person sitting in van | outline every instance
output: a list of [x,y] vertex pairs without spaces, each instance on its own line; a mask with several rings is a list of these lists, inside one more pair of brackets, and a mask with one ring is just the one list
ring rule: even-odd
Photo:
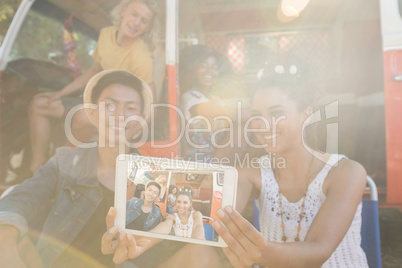
[[[197,45],[184,48],[180,53],[180,88],[182,93],[180,99],[180,107],[187,124],[193,129],[208,129],[209,123],[212,131],[225,127],[223,120],[214,120],[215,117],[229,114],[222,99],[219,95],[222,83],[219,83],[223,76],[227,75],[230,68],[230,64],[226,57],[210,47],[203,45]],[[212,133],[205,131],[191,131],[188,136],[190,140],[185,140],[182,144],[182,154],[185,160],[189,160],[201,162],[208,162],[214,155],[214,149],[212,137]]]
[[160,184],[161,188],[159,196],[159,202],[163,202],[165,201],[167,185],[167,176],[163,174],[160,174],[155,180],[156,182]]
[[145,185],[143,184],[137,184],[135,188],[134,196],[135,198],[144,199],[145,195]]
[[169,192],[167,202],[167,213],[172,214],[174,213],[174,208],[176,203],[177,193],[178,195],[178,190],[177,186],[173,185],[170,185],[169,188]]
[[126,207],[126,228],[129,229],[144,231],[148,231],[154,228],[160,223],[162,216],[161,210],[155,203],[159,198],[161,190],[161,185],[155,181],[151,181],[147,183],[145,190],[144,199],[135,198],[135,197],[128,201]]
[[[248,267],[255,264],[265,267],[351,267],[368,268],[367,259],[361,246],[362,198],[366,183],[367,174],[363,166],[352,160],[347,159],[344,155],[324,153],[315,150],[306,145],[308,136],[316,136],[306,128],[313,118],[316,91],[300,73],[300,66],[292,65],[277,65],[272,76],[262,77],[252,98],[252,128],[258,145],[262,146],[266,154],[259,159],[259,168],[248,166],[240,170],[238,193],[237,208],[244,208],[249,195],[253,195],[259,210],[260,232],[231,206],[220,209],[216,213],[220,220],[211,224],[217,232],[228,245],[223,251],[235,267]],[[279,120],[275,128],[268,125],[275,120]],[[264,122],[261,117],[268,120]]]
[[[33,177],[16,186],[11,192],[0,200],[0,256],[3,267],[22,267],[24,261],[27,266],[33,265],[32,258],[23,261],[20,257],[21,245],[30,245],[30,255],[47,267],[89,267],[94,260],[108,267],[113,267],[112,258],[101,253],[100,248],[101,238],[106,228],[105,217],[114,200],[116,158],[121,153],[136,153],[137,149],[131,149],[125,143],[139,132],[138,121],[130,121],[123,128],[116,117],[145,116],[149,113],[151,91],[146,83],[130,72],[122,70],[105,70],[95,75],[88,83],[84,92],[84,103],[93,107],[86,110],[89,119],[98,131],[98,141],[103,141],[104,146],[99,146],[100,142],[93,148],[78,148],[66,147],[58,148],[55,155],[45,164],[37,169]],[[43,219],[44,223],[35,250],[29,240],[27,234],[28,228],[39,219]],[[107,107],[112,104],[117,107],[112,112],[107,108],[105,114],[99,107],[103,104]],[[126,137],[122,140],[118,137],[122,135]],[[100,129],[103,125],[107,129]],[[115,131],[116,135],[109,135]]]
[[[123,0],[112,10],[111,15],[114,25],[101,30],[97,44],[93,53],[94,63],[90,68],[58,92],[44,93],[37,94],[31,102],[29,114],[30,124],[30,137],[32,152],[32,158],[29,169],[33,172],[48,159],[51,128],[51,121],[55,119],[59,120],[64,118],[71,109],[82,102],[82,98],[70,96],[83,88],[92,76],[103,70],[112,69],[122,69],[133,73],[149,84],[155,97],[153,82],[153,56],[152,51],[156,48],[159,29],[159,24],[157,17],[159,10],[155,0]],[[93,136],[93,129],[84,112],[79,111],[73,116],[72,125],[73,133],[77,140],[86,141]]]

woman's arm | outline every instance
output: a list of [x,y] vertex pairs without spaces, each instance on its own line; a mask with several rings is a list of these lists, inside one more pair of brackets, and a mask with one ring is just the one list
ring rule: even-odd
[[213,226],[226,242],[229,247],[224,250],[227,256],[236,267],[247,267],[253,263],[257,263],[265,266],[274,267],[320,267],[331,256],[346,234],[353,220],[357,207],[361,201],[362,196],[366,182],[366,173],[363,167],[359,164],[350,160],[342,160],[337,167],[332,169],[326,180],[328,182],[326,194],[328,196],[322,205],[309,229],[304,242],[279,244],[267,241],[254,227],[237,212],[229,207],[219,211],[218,215],[227,228],[226,230],[220,222],[214,222]]
[[161,222],[155,227],[151,230],[148,232],[163,234],[169,234],[171,230],[174,223],[175,218],[173,215],[169,214],[166,218],[166,220],[162,222]]
[[191,238],[199,239],[201,240],[205,240],[205,233],[203,224],[202,215],[199,211],[197,211],[193,213],[193,217],[194,223]]
[[236,203],[236,211],[242,212],[246,206],[250,198],[258,198],[260,192],[261,186],[261,177],[259,169],[251,168],[239,169],[238,185],[237,187],[238,191]]

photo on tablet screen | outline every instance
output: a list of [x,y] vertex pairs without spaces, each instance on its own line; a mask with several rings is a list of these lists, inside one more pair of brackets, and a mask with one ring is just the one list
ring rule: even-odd
[[[173,163],[166,161],[161,165],[147,161],[153,158],[146,158],[147,162],[140,159],[126,161],[126,189],[125,210],[117,204],[117,208],[121,211],[125,211],[124,220],[124,227],[125,231],[133,233],[137,231],[161,235],[164,239],[183,240],[194,240],[209,242],[222,242],[211,225],[213,220],[217,220],[216,211],[224,205],[233,205],[235,185],[232,183],[237,183],[237,177],[232,180],[228,180],[228,184],[232,184],[225,188],[225,171],[229,176],[237,175],[233,168],[225,167],[215,167],[211,168],[203,164],[181,161]],[[187,164],[184,169],[176,164]],[[116,189],[116,193],[122,192]],[[225,193],[227,195],[224,202]],[[125,180],[123,178],[117,180]]]

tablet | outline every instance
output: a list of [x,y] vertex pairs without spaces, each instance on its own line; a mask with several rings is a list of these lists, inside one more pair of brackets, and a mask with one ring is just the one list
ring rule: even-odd
[[222,247],[226,247],[225,241],[216,233],[211,225],[213,221],[218,219],[216,211],[227,205],[235,206],[237,187],[237,171],[234,167],[212,164],[162,158],[147,157],[135,155],[120,155],[117,159],[115,194],[116,217],[115,224],[120,232],[131,233],[137,235]]

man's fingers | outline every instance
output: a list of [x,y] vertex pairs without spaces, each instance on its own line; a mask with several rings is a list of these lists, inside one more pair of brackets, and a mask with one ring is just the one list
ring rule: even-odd
[[128,259],[127,239],[127,235],[123,233],[121,233],[119,238],[119,242],[117,247],[113,258],[113,262],[116,264],[119,264],[123,262]]
[[114,240],[108,245],[110,246],[101,249],[103,254],[105,255],[114,254],[118,245],[119,241],[118,240]]
[[107,228],[108,230],[112,228],[114,226],[116,214],[116,209],[114,207],[110,207],[110,208],[107,215],[106,216],[106,222]]
[[[235,210],[230,206],[226,206],[224,209],[226,213],[231,219],[232,221],[244,235],[258,247],[261,248],[265,247],[267,243],[265,237],[249,222],[244,218],[242,217],[240,213]],[[225,224],[227,227],[226,223]]]
[[118,241],[117,240],[113,241],[113,240],[116,236],[118,233],[118,231],[116,227],[112,227],[112,228],[105,232],[101,240],[101,250],[103,254],[111,254],[115,252],[117,245]]
[[[141,238],[137,240],[136,239],[137,249],[137,256],[140,255],[150,248],[152,247],[152,241],[151,239],[145,238]],[[156,238],[152,238],[154,239]],[[156,240],[153,240],[154,241]]]
[[128,246],[128,258],[133,259],[138,256],[137,251],[137,246],[136,241],[133,235],[131,234],[127,234]]

